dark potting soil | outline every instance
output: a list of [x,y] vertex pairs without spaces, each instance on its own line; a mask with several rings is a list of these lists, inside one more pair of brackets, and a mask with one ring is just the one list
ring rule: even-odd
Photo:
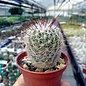
[[33,65],[30,60],[27,59],[27,55],[23,60],[22,58],[21,64],[20,64],[22,68],[23,68],[30,71],[37,72],[48,72],[56,70],[58,70],[63,67],[65,66],[65,62],[63,58],[61,57],[58,59],[57,66],[55,66],[51,68],[38,68]]

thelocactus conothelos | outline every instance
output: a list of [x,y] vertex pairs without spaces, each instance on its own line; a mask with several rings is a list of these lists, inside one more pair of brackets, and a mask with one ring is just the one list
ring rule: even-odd
[[28,30],[27,28],[25,39],[26,45],[26,49],[28,56],[28,58],[34,66],[35,67],[42,69],[45,68],[45,69],[47,68],[51,68],[57,65],[58,58],[61,56],[62,41],[62,37],[61,33],[59,29],[59,27],[57,27],[54,25],[52,25],[48,23],[44,22],[40,23],[41,21],[34,24],[32,24],[29,28]]

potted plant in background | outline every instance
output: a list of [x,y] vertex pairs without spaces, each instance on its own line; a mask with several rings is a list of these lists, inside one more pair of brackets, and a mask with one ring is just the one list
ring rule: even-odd
[[54,21],[51,22],[53,23],[49,23],[45,22],[42,20],[39,22],[35,20],[36,23],[32,22],[34,21],[30,21],[28,22],[32,25],[29,27],[28,28],[30,29],[27,29],[25,38],[23,39],[25,39],[26,47],[26,52],[24,52],[19,55],[18,56],[16,62],[17,60],[17,65],[20,70],[23,74],[23,75],[25,82],[25,86],[60,86],[60,85],[62,74],[66,68],[68,64],[68,57],[63,53],[62,52],[62,36],[58,27],[56,26],[58,25],[54,26]]
[[22,15],[22,14],[24,11],[24,9],[17,7],[13,7],[9,9],[9,13],[11,13],[11,15]]

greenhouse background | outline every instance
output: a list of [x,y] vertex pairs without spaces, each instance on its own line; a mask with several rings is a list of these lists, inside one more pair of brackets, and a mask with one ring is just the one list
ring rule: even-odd
[[[0,86],[12,86],[21,74],[21,73],[17,67],[16,64],[16,57],[21,53],[25,51],[25,45],[24,40],[25,32],[29,27],[31,24],[29,21],[29,20],[33,22],[33,23],[41,20],[49,22],[56,18],[56,21],[55,25],[58,21],[59,25],[58,26],[60,27],[62,35],[64,40],[63,51],[65,53],[70,57],[70,61],[69,65],[63,75],[62,78],[63,81],[66,81],[70,83],[70,86],[86,86],[86,0],[44,0],[46,1],[42,0],[0,0]],[[84,71],[85,69],[85,73]]]

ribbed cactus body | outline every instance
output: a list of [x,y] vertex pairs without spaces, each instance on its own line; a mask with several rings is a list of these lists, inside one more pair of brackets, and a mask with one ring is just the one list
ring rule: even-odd
[[27,32],[25,39],[26,43],[26,46],[28,57],[31,61],[34,66],[38,68],[49,68],[53,67],[57,65],[57,61],[60,56],[61,52],[62,42],[62,37],[60,32],[58,28],[53,28],[53,27],[51,28],[47,25],[45,28],[42,24],[41,28],[38,24],[36,24],[37,28],[33,26],[33,27],[30,28],[32,29],[28,29]]

